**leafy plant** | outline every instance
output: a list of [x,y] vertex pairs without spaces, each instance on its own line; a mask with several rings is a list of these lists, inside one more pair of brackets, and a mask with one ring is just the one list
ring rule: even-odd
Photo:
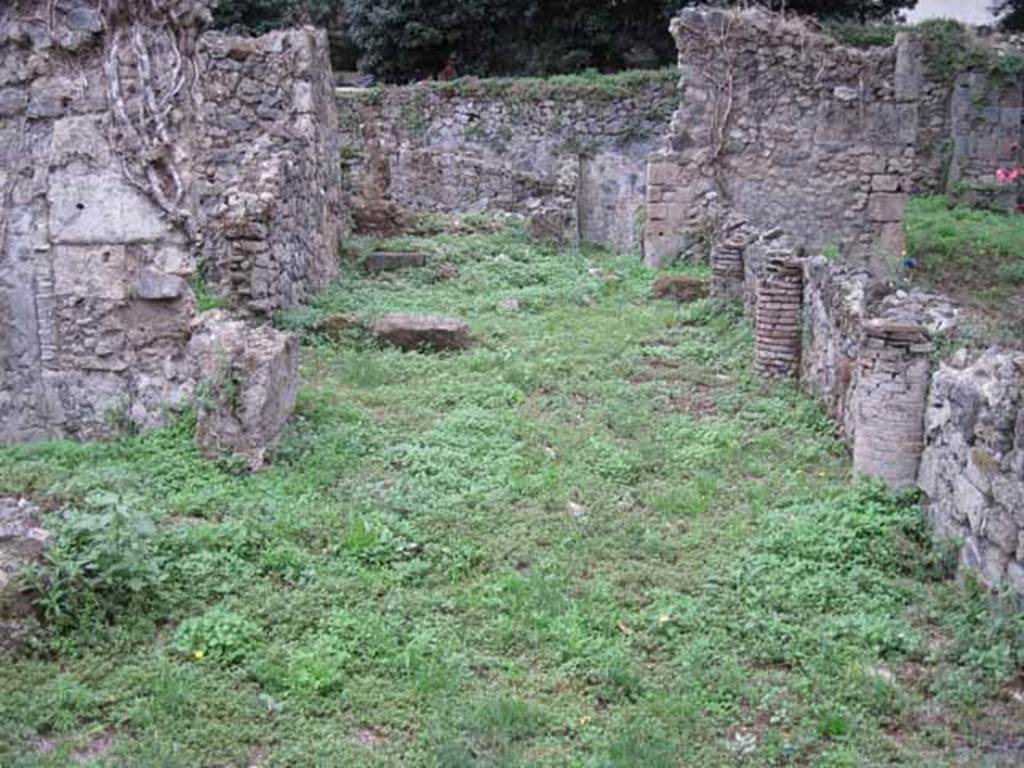
[[228,665],[236,664],[244,661],[252,652],[260,639],[260,631],[258,626],[240,614],[218,607],[210,610],[200,616],[186,620],[176,630],[172,644],[174,651],[198,661],[207,659]]
[[82,508],[71,507],[52,517],[53,539],[42,564],[29,571],[27,581],[38,594],[37,602],[46,624],[58,634],[95,623],[114,622],[122,613],[140,609],[141,604],[152,599],[164,578],[163,564],[153,545],[155,526],[149,517],[137,512],[122,497],[109,493],[96,493],[87,498]]

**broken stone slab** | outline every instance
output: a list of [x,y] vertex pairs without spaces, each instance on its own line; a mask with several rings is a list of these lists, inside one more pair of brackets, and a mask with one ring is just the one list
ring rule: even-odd
[[42,527],[40,509],[22,498],[0,498],[0,651],[14,651],[21,643],[27,631],[26,625],[32,614],[32,599],[18,581],[19,574],[28,566],[41,560],[50,543],[50,533]]
[[367,259],[366,264],[367,269],[373,273],[378,273],[390,271],[396,271],[409,268],[417,268],[424,267],[429,259],[428,254],[420,252],[400,252],[380,251],[371,253]]
[[425,315],[393,314],[383,317],[373,325],[372,333],[380,341],[407,351],[428,349],[441,350],[461,350],[470,346],[472,342],[467,323],[459,319]]
[[201,315],[187,350],[196,367],[196,396],[198,411],[196,438],[200,451],[209,458],[233,455],[243,458],[252,472],[264,468],[268,451],[273,448],[294,408],[298,385],[299,346],[297,337],[266,326],[252,326],[218,309]]
[[696,277],[681,275],[665,275],[656,280],[652,289],[652,298],[659,299],[671,299],[681,303],[686,303],[705,298],[709,295],[709,285],[705,279]]

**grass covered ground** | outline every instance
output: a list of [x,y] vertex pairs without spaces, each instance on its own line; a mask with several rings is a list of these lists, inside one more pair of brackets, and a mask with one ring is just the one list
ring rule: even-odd
[[[788,387],[764,388],[752,378],[750,330],[734,311],[650,301],[651,274],[631,259],[592,249],[555,253],[515,232],[463,230],[388,244],[422,247],[459,268],[458,278],[438,283],[429,269],[370,279],[352,265],[315,304],[281,320],[304,336],[304,382],[297,415],[270,470],[252,477],[196,456],[189,416],[162,431],[100,445],[51,444],[0,450],[0,491],[78,510],[49,520],[60,534],[42,605],[49,623],[32,654],[0,664],[0,766],[306,766],[967,766],[1019,764],[1024,726],[1021,620],[947,579],[943,553],[931,552],[917,505],[851,482],[849,462],[819,406]],[[463,354],[406,354],[379,349],[355,330],[330,339],[324,319],[349,313],[368,319],[392,311],[452,313],[469,320],[480,345]]]
[[908,254],[916,263],[916,279],[954,297],[965,307],[968,322],[964,329],[965,341],[972,346],[988,346],[991,342],[1019,348],[1024,342],[1024,215],[1015,215],[951,205],[944,195],[911,199],[907,212]]

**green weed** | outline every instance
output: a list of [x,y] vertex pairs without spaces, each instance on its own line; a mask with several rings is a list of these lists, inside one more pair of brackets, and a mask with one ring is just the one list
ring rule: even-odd
[[[764,388],[751,372],[752,332],[735,308],[649,301],[653,274],[633,259],[595,248],[555,251],[495,222],[433,220],[413,234],[384,243],[355,239],[335,285],[277,321],[303,338],[303,391],[271,468],[252,476],[201,458],[194,446],[195,415],[185,413],[166,429],[90,446],[62,442],[0,448],[0,492],[27,496],[72,513],[51,515],[60,545],[50,574],[69,572],[41,645],[5,662],[0,677],[0,765],[63,766],[97,733],[108,734],[109,750],[94,762],[113,765],[574,766],[981,765],[1019,731],[1019,711],[1006,694],[1022,661],[1020,622],[977,591],[945,581],[946,553],[932,549],[917,504],[850,481],[849,461],[821,407],[792,387]],[[440,355],[383,350],[356,333],[330,337],[319,330],[328,316],[351,315],[366,322],[392,311],[463,316],[480,342],[466,353]],[[369,277],[357,264],[370,248],[426,249],[434,260],[426,269]],[[438,283],[431,268],[444,261],[458,265],[458,277]],[[104,566],[75,571],[80,558]],[[498,306],[514,297],[518,311]]]

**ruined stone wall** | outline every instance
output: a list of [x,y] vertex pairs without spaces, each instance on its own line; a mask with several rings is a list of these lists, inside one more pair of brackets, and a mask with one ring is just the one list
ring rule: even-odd
[[[461,81],[359,91],[350,89],[338,92],[342,106],[341,147],[346,196],[359,208],[392,205],[403,210],[457,213],[503,211],[526,215],[557,215],[565,238],[606,243],[625,251],[638,249],[644,209],[646,157],[661,144],[677,97],[675,72],[630,73],[591,80],[574,79],[487,81]],[[370,219],[381,218],[372,211],[363,213]]]
[[918,487],[925,492],[924,503],[936,539],[958,542],[961,565],[976,574],[989,588],[1007,587],[1024,597],[1024,354],[991,348],[972,363],[964,351],[936,367],[931,362],[934,342],[950,336],[956,329],[958,311],[948,300],[933,294],[900,291],[871,279],[864,273],[815,259],[805,263],[804,336],[802,386],[825,401],[853,455],[857,472],[882,479],[894,488]]
[[[192,286],[199,262],[207,258],[233,304],[245,312],[263,314],[296,301],[334,274],[340,185],[334,140],[335,107],[322,37],[305,30],[237,44],[217,35],[198,40],[208,16],[203,0],[148,4],[20,0],[0,6],[0,443],[62,437],[89,439],[164,423],[168,408],[189,401],[207,371],[186,352],[197,328],[216,334],[199,316]],[[226,53],[249,46],[256,59],[247,73],[242,59]],[[236,77],[237,98],[225,98],[229,82]],[[235,258],[247,249],[252,259]]]
[[1018,193],[1015,185],[997,183],[995,176],[996,168],[1011,168],[1020,164],[1020,148],[1024,139],[1024,76],[1008,77],[1000,73],[982,70],[961,73],[956,79],[950,99],[950,143],[946,189],[953,197],[971,205],[980,205],[1008,211],[1017,211]]
[[[189,379],[183,353],[196,303],[186,280],[195,269],[185,221],[167,213],[172,204],[187,205],[168,171],[190,152],[190,108],[183,88],[171,96],[176,84],[161,82],[155,85],[168,110],[162,130],[166,148],[159,164],[138,162],[134,155],[146,146],[129,114],[124,120],[110,107],[112,77],[135,108],[142,84],[128,32],[109,28],[95,5],[57,6],[51,19],[45,13],[47,3],[21,1],[0,11],[0,327],[0,440],[14,441],[66,435],[86,438],[109,432],[121,418],[146,426],[159,421],[162,405],[180,400]],[[174,31],[152,27],[137,32],[152,67],[168,73],[175,72]],[[150,179],[169,193],[164,205],[152,194]]]
[[926,446],[920,472],[920,487],[925,491],[928,515],[939,538],[961,541],[960,563],[976,572],[984,583],[992,587],[1005,585],[1024,596],[1024,406],[1024,355],[993,349],[969,366],[943,365],[933,378],[926,421]]
[[1018,201],[1014,187],[996,183],[995,170],[1000,167],[1012,167],[1019,164],[1019,149],[1024,139],[1024,77],[1017,69],[1024,51],[999,37],[978,39],[973,33],[964,30],[962,44],[953,52],[944,49],[940,40],[928,40],[936,32],[916,31],[908,41],[913,55],[906,57],[908,83],[916,82],[918,105],[918,138],[912,188],[915,193],[947,194],[967,204],[1014,211]]
[[296,303],[327,284],[337,273],[340,228],[342,224],[341,173],[338,163],[337,111],[325,32],[309,28],[270,33],[254,40],[207,32],[199,41],[199,58],[202,71],[199,118],[198,195],[205,231],[201,260],[215,291],[228,298],[234,307],[256,315],[267,315]]
[[727,215],[743,217],[761,230],[780,225],[812,254],[832,245],[846,261],[882,268],[899,259],[903,244],[903,213],[916,140],[916,93],[903,91],[903,81],[895,77],[901,48],[860,50],[845,47],[801,22],[758,10],[741,12],[699,8],[684,10],[672,23],[683,79],[682,102],[672,121],[669,150],[651,157],[648,179],[648,218],[645,242],[646,261],[655,267],[700,249],[705,252],[720,221]]

